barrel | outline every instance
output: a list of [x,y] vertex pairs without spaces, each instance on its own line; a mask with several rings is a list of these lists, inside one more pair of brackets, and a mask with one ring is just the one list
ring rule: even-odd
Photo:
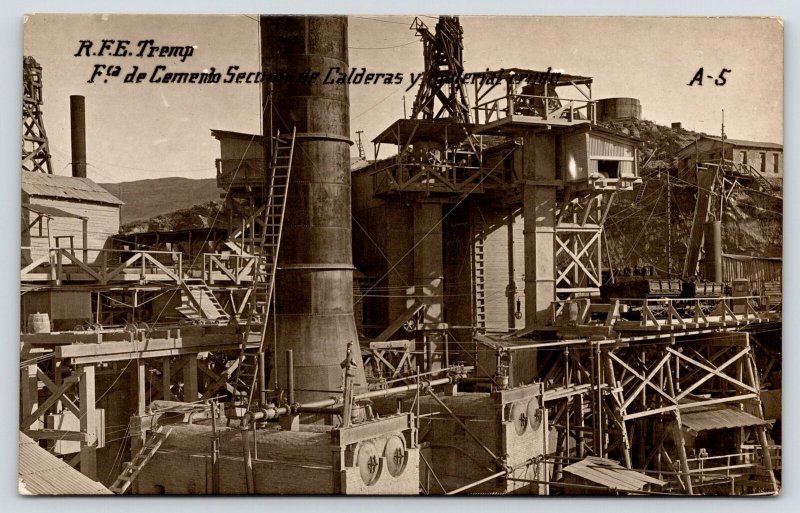
[[51,333],[51,327],[48,313],[37,313],[28,315],[28,331],[31,333]]

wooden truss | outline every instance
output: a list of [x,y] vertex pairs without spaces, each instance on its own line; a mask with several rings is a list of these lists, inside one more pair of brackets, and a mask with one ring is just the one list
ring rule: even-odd
[[567,299],[577,295],[598,294],[602,281],[602,246],[603,226],[616,192],[598,191],[587,194],[577,194],[568,189],[557,213],[555,236],[556,277],[557,293],[560,299]]
[[[51,444],[62,442],[78,442],[79,451],[67,454],[67,461],[93,479],[99,479],[97,468],[97,450],[113,441],[125,444],[120,429],[130,436],[132,454],[136,453],[145,441],[149,426],[142,422],[131,424],[128,431],[118,426],[106,427],[103,415],[98,414],[103,399],[111,394],[122,394],[130,400],[114,400],[115,407],[129,408],[122,412],[115,412],[116,418],[147,417],[149,404],[155,400],[200,403],[219,396],[233,394],[236,389],[234,381],[241,339],[235,327],[206,326],[161,330],[143,329],[80,333],[76,332],[23,335],[20,367],[21,393],[20,430],[35,440],[44,440]],[[78,421],[69,428],[48,428],[48,417],[66,415]],[[249,346],[257,347],[260,341],[253,341]]]
[[43,102],[42,95],[42,68],[33,57],[24,57],[23,66],[23,101],[22,124],[23,131],[22,154],[22,170],[26,171],[52,174],[52,168],[48,137],[45,130],[42,115],[41,106]]
[[[418,18],[414,19],[411,28],[423,41],[424,67],[425,72],[414,102],[411,119],[428,119],[447,118],[463,123],[470,123],[470,109],[464,84],[460,81],[454,83],[441,78],[460,77],[464,70],[462,57],[463,49],[463,30],[457,16],[440,16],[434,33]],[[438,110],[434,107],[437,100],[440,104]]]
[[[722,332],[698,337],[665,337],[654,343],[631,343],[606,341],[574,343],[541,360],[547,400],[551,413],[551,428],[558,433],[555,450],[549,456],[554,459],[551,479],[558,479],[564,462],[590,455],[618,459],[624,466],[666,480],[675,492],[691,494],[719,493],[720,487],[736,494],[778,492],[778,485],[774,472],[780,448],[770,443],[761,403],[759,378],[748,333]],[[708,455],[704,447],[694,447],[695,456],[688,454],[686,437],[698,435],[681,420],[685,415],[703,416],[707,410],[708,424],[701,429],[733,432],[721,454]],[[735,418],[739,411],[750,421],[740,424],[714,420],[719,410]]]

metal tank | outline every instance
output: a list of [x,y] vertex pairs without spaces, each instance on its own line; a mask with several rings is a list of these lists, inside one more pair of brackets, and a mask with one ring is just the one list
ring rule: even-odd
[[[260,21],[262,71],[269,73],[279,71],[288,73],[290,80],[284,83],[264,84],[263,101],[267,102],[272,94],[274,108],[263,107],[264,133],[290,133],[293,126],[297,132],[275,289],[277,332],[276,343],[278,356],[291,348],[294,353],[294,376],[297,401],[304,402],[327,398],[342,387],[342,364],[345,359],[348,342],[358,349],[359,344],[353,311],[353,275],[351,229],[349,96],[347,84],[322,84],[329,68],[348,69],[346,17],[325,16],[261,16]],[[354,356],[357,389],[366,386],[360,351],[356,350]],[[296,79],[309,70],[322,73],[314,83],[297,83]],[[280,385],[286,375],[281,359],[277,357],[275,371]]]
[[633,98],[619,97],[621,98],[609,98],[598,100],[598,121],[610,121],[618,119],[641,119],[642,111],[640,100]]

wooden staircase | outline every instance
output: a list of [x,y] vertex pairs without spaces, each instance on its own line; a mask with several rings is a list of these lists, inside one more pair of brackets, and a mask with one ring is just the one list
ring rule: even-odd
[[[255,395],[259,369],[259,353],[264,352],[265,344],[267,320],[275,286],[275,279],[293,156],[295,137],[294,128],[290,137],[281,137],[280,131],[276,134],[270,166],[269,185],[265,204],[258,210],[259,218],[254,217],[244,222],[245,227],[261,227],[260,233],[252,229],[247,237],[247,228],[243,229],[241,233],[235,233],[243,250],[258,257],[250,289],[247,317],[241,340],[239,363],[233,383],[239,397],[248,409]],[[258,348],[251,348],[250,343],[255,340],[261,341]]]
[[752,165],[743,163],[734,163],[734,166],[740,173],[751,177],[761,190],[765,192],[771,192],[777,188],[768,180]]
[[157,451],[172,431],[172,427],[166,430],[161,426],[159,426],[151,432],[151,435],[138,453],[134,456],[130,462],[126,462],[122,471],[115,481],[109,488],[114,493],[120,495],[125,493],[143,468]]
[[176,310],[189,319],[198,322],[212,321],[219,323],[226,323],[230,320],[230,316],[226,312],[215,296],[211,288],[203,282],[191,283],[184,280],[180,283],[181,289],[181,306]]

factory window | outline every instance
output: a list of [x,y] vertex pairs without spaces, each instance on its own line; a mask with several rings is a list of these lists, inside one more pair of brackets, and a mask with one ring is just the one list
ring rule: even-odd
[[762,174],[766,172],[766,153],[764,152],[760,152],[760,171]]
[[747,165],[748,163],[748,158],[747,151],[741,151],[741,163]]
[[608,178],[619,178],[619,161],[615,160],[597,160],[598,171],[603,177]]
[[775,174],[779,174],[780,172],[780,163],[779,165],[780,159],[780,154],[778,153],[774,153],[773,156],[773,170]]

